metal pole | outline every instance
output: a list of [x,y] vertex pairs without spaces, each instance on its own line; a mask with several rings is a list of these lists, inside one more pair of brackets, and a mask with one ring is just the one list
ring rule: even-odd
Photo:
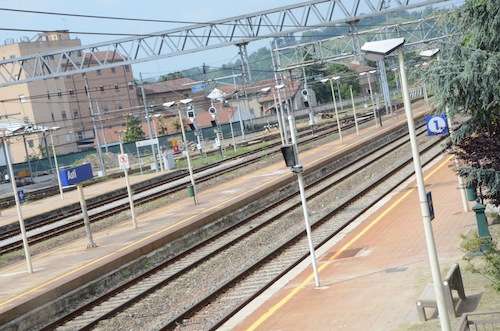
[[46,154],[49,161],[50,169],[51,174],[53,172],[53,168],[52,159],[50,156],[49,148],[48,147],[47,138],[44,131],[43,133],[42,131],[43,138],[45,145]]
[[[375,124],[375,127],[379,127],[378,123],[376,109],[374,101],[372,88],[371,81],[371,75],[369,71],[367,74],[367,76],[369,85],[371,101],[372,103],[373,112]],[[380,121],[380,126],[383,126],[382,125],[382,121]]]
[[425,186],[419,152],[417,139],[408,88],[408,83],[406,73],[402,46],[397,48],[399,61],[403,94],[404,108],[407,119],[416,178],[422,216],[428,253],[438,309],[440,322],[442,330],[446,331],[450,331],[450,323],[444,296],[444,289],[442,281],[431,221],[429,207],[425,190]]
[[[282,144],[283,145],[285,145],[285,142],[283,132],[283,125],[281,121],[277,103],[276,98],[274,91],[272,92],[273,98],[273,99],[276,111],[277,120],[279,128],[280,136]],[[279,93],[279,90],[278,91]]]
[[[153,139],[153,135],[149,115],[144,88],[144,84],[142,78],[142,73],[140,73],[141,86],[141,90],[143,101],[146,117],[149,134],[149,140]],[[154,146],[152,146],[152,151],[155,167],[155,172],[158,172],[158,165],[156,153]]]
[[56,170],[56,175],[57,177],[60,194],[62,200],[64,199],[63,195],[63,191],[61,179],[60,177],[58,163],[55,148],[53,140],[53,131],[51,131],[50,134],[52,150],[53,152]]
[[194,177],[191,165],[188,147],[187,146],[187,141],[184,126],[182,119],[180,107],[180,102],[178,105],[178,112],[181,129],[183,139],[184,149],[186,153],[186,155],[191,184],[193,188],[194,199],[195,205],[198,204],[196,189]]
[[88,243],[87,241],[87,248],[90,248],[97,247],[93,240],[90,225],[90,220],[88,214],[86,202],[84,197],[83,188],[83,183],[81,182],[76,184],[77,189],[80,201],[81,209],[84,222],[84,226],[86,231]]
[[[314,246],[313,246],[311,229],[309,221],[308,214],[307,203],[305,194],[303,177],[302,173],[302,169],[297,173],[297,177],[301,199],[302,208],[303,208],[304,219],[308,241],[312,264],[316,287],[321,287],[319,276],[316,260]],[[295,124],[294,118],[289,112],[288,117],[290,128],[292,144],[294,147],[295,158],[297,161],[298,165],[300,165],[298,154],[297,145],[297,141],[295,129],[296,129]]]
[[164,170],[163,163],[161,159],[161,152],[160,145],[157,132],[156,122],[157,116],[161,116],[159,115],[155,115],[153,119],[153,126],[154,128],[155,138],[157,141],[158,158],[160,159],[159,164],[160,162],[160,169],[162,173]]
[[103,137],[106,153],[108,153],[109,152],[105,132],[103,127],[102,120],[98,99],[96,96],[96,102],[99,119],[101,130]]
[[3,138],[3,142],[4,148],[6,152],[6,159],[9,170],[11,176],[10,180],[12,185],[13,192],[15,200],[18,217],[22,238],[24,251],[29,274],[30,273],[33,273],[33,269],[31,259],[25,226],[20,205],[19,197],[18,195],[16,182],[11,161],[10,157],[10,153],[9,153],[7,140],[5,136],[5,130],[2,133]]
[[339,96],[339,100],[342,112],[344,112],[343,104],[341,96],[341,93],[339,81],[337,78],[336,83],[337,81],[337,87]]
[[332,79],[330,77],[330,85],[332,94],[332,98],[334,103],[334,107],[336,116],[337,125],[339,134],[339,138],[341,143],[343,142],[342,131],[339,118],[338,112],[335,95]]
[[85,86],[87,91],[87,95],[88,99],[90,112],[94,130],[94,134],[96,138],[97,146],[97,150],[99,158],[101,173],[102,177],[106,175],[106,170],[104,165],[101,147],[100,140],[98,132],[95,121],[95,119],[92,102],[91,95],[88,83],[87,77],[86,75],[84,76]]
[[233,71],[233,86],[235,91],[237,104],[237,109],[239,117],[240,127],[241,132],[242,136],[242,139],[245,140],[245,132],[240,105],[238,93],[236,90],[237,86],[236,85],[236,79],[234,73],[234,69]]
[[[231,133],[232,140],[233,146],[233,148],[236,155],[237,150],[236,145],[234,133],[232,122],[232,112],[230,111],[227,112],[231,115],[229,117],[229,121]],[[221,108],[221,110],[223,106],[221,101]],[[200,145],[201,147],[201,144]]]
[[23,140],[25,149],[26,157],[28,165],[30,176],[30,180],[32,184],[33,182],[32,169],[30,159],[28,150],[26,141],[26,137],[24,133],[23,136]]
[[[130,183],[128,175],[128,169],[124,169],[124,172],[127,189],[129,200],[130,210],[131,212],[132,222],[134,229],[138,228],[136,220],[135,212],[134,208],[133,193],[131,189]],[[122,139],[121,134],[120,132],[117,132],[119,138],[120,152],[121,154],[125,154],[124,151]]]
[[355,125],[356,130],[356,134],[359,135],[359,131],[357,118],[356,113],[355,105],[353,96],[352,85],[349,86],[350,90],[351,100],[352,101],[353,113]]

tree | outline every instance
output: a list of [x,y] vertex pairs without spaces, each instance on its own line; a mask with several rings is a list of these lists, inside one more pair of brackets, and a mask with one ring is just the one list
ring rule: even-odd
[[131,142],[138,141],[144,139],[145,135],[145,133],[140,125],[141,122],[138,116],[136,116],[131,114],[126,116],[126,130],[124,140],[124,142]]
[[459,174],[465,176],[469,187],[480,187],[483,197],[498,206],[500,201],[500,74],[500,2],[496,0],[467,0],[463,6],[447,15],[457,26],[463,37],[461,45],[446,44],[442,46],[441,60],[432,62],[427,74],[423,78],[426,84],[433,87],[438,113],[448,113],[452,120],[459,120],[463,123],[456,130],[453,138],[461,165],[458,170]]

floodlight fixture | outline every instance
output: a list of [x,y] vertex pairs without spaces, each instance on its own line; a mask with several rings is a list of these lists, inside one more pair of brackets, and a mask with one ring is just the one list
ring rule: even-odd
[[163,103],[163,107],[165,108],[169,108],[173,106],[173,104],[174,106],[176,102],[174,101],[169,102]]
[[183,104],[186,105],[192,102],[194,100],[192,99],[183,99],[179,101]]
[[427,50],[421,52],[419,55],[423,60],[429,60],[435,56],[440,52],[440,49],[438,48],[435,49]]
[[334,76],[336,77],[332,77],[332,79],[337,81],[338,80],[342,77],[338,76]]
[[264,87],[266,88],[261,88],[261,92],[266,93],[270,91],[271,87]]
[[276,85],[275,88],[279,90],[280,89],[286,86],[283,84],[279,84],[281,85]]
[[366,42],[361,48],[361,52],[364,57],[368,60],[375,61],[379,61],[383,59],[388,55],[397,49],[405,43],[405,38],[395,38],[393,39],[382,40],[380,41]]

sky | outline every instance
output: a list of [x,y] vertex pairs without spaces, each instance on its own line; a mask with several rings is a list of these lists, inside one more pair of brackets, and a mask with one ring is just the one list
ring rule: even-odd
[[[121,0],[0,0],[0,44],[11,38],[17,42],[22,36],[31,39],[41,30],[69,30],[72,37],[81,39],[82,45],[104,42],[120,39],[126,36],[102,35],[89,35],[82,32],[133,34],[149,33],[184,27],[191,23],[213,21],[257,12],[276,8],[302,2],[294,0],[248,0],[244,1],[230,0],[174,0],[145,0],[139,1]],[[167,73],[178,71],[195,67],[201,67],[204,63],[213,67],[217,67],[229,62],[234,62],[238,57],[238,48],[230,46],[211,51],[197,52],[193,54],[178,56],[156,61],[150,61],[133,66],[134,75],[137,79],[140,72],[144,78],[156,78]],[[3,9],[11,9],[75,14],[145,19],[152,19],[184,22],[177,24],[111,20],[30,13],[11,12]],[[248,46],[248,54],[261,47],[269,46],[270,39],[265,41],[252,43]],[[451,4],[461,0],[450,0]],[[11,30],[26,30],[24,31],[9,31]]]

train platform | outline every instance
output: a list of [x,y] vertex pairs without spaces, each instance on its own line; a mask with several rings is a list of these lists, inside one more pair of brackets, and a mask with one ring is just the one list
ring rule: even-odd
[[[305,261],[296,271],[267,292],[222,328],[229,330],[391,330],[395,326],[419,321],[414,303],[431,278],[417,193],[414,182],[409,183],[373,208],[368,215],[342,232],[342,236],[317,252],[322,289],[315,288],[309,261]],[[192,224],[231,211],[236,202],[243,204],[263,190],[272,191],[276,182],[283,179],[294,180],[290,170],[285,167],[283,161],[217,186],[198,192],[198,204],[194,205],[193,198],[188,198],[144,214],[137,218],[138,228],[134,230],[130,221],[93,234],[97,248],[86,248],[86,237],[32,257],[33,273],[29,273],[25,261],[0,269],[0,325],[6,322],[8,318],[39,307],[43,303],[95,278],[97,274],[112,270],[125,256],[129,260],[139,256],[146,247],[156,245],[159,238],[166,238],[178,231],[185,231]],[[426,183],[433,195],[436,218],[433,223],[440,262],[444,268],[462,259],[458,246],[460,235],[476,226],[473,212],[464,212],[456,178],[450,168],[451,160],[444,158],[425,171]],[[305,169],[324,158],[348,150],[380,133],[406,123],[405,115],[385,120],[383,128],[368,127],[355,134],[345,135],[342,143],[337,139],[301,153],[300,158]],[[24,214],[39,212],[43,209],[53,208],[58,204],[78,201],[77,192],[69,192],[63,200],[56,196],[21,206]],[[125,186],[124,178],[85,187],[85,195],[90,196]],[[11,213],[16,217],[15,209],[2,211],[2,221]],[[415,116],[424,113],[426,109],[414,109]]]
[[[321,288],[316,288],[311,264],[307,260],[273,287],[252,302],[248,307],[223,326],[220,330],[399,330],[407,330],[416,325],[422,326],[417,330],[441,330],[430,322],[420,322],[415,303],[428,283],[432,283],[432,279],[416,183],[411,179],[369,211],[366,216],[318,251],[317,258]],[[474,213],[465,211],[458,188],[458,181],[452,169],[452,159],[448,155],[424,170],[426,190],[432,192],[434,210],[436,215],[432,223],[436,248],[443,277],[453,263],[459,263],[464,271],[463,253],[460,249],[461,235],[477,228]],[[476,300],[482,289],[468,287],[468,280],[464,279],[465,291],[470,303]],[[430,319],[438,320],[436,311],[428,308],[427,315]],[[460,314],[471,309],[462,302],[456,311]]]

